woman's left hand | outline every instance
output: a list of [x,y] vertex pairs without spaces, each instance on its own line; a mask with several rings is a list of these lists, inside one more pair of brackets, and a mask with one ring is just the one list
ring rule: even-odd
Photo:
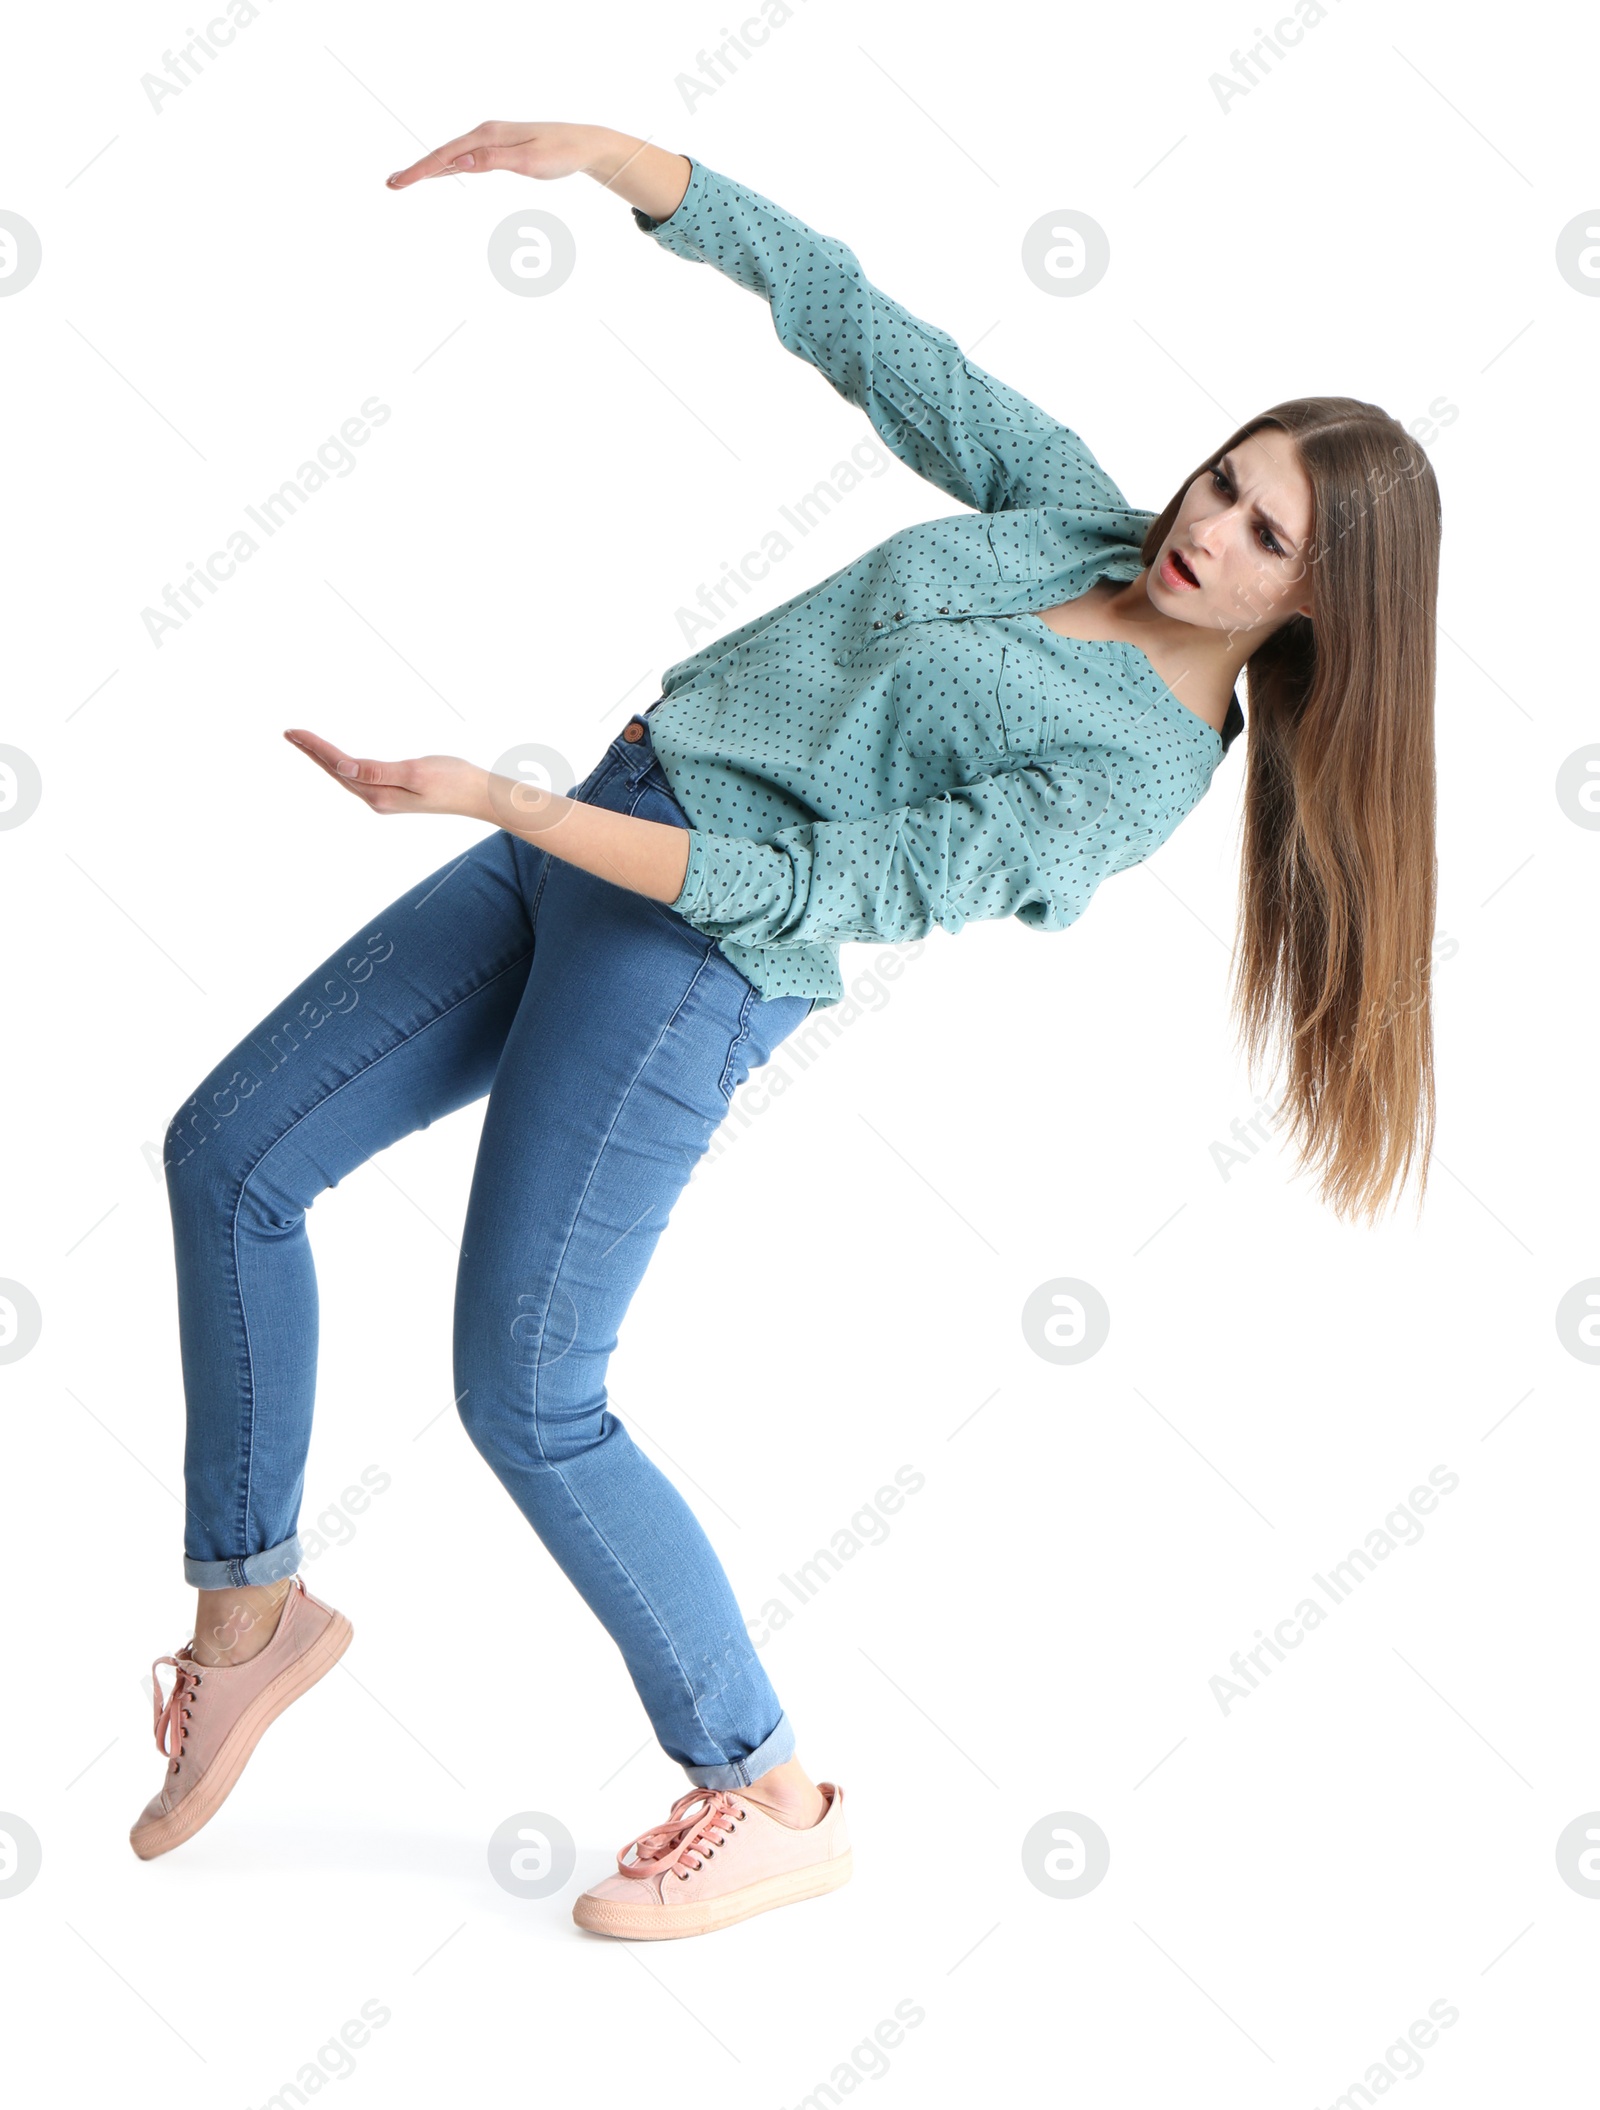
[[460,757],[439,755],[388,762],[351,757],[326,740],[304,729],[290,729],[283,736],[377,814],[406,813],[453,814],[471,818],[488,818],[490,772]]
[[688,829],[606,809],[511,778],[499,776],[456,756],[431,756],[390,763],[354,758],[309,731],[293,728],[283,736],[374,811],[455,814],[500,827],[569,864],[662,903],[672,904],[682,891],[689,857]]

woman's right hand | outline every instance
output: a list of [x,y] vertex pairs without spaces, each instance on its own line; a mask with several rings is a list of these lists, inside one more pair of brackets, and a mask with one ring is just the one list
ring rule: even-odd
[[601,127],[554,122],[520,121],[488,121],[387,178],[388,187],[401,189],[423,179],[452,174],[474,174],[502,170],[546,181],[586,169],[604,142],[614,136]]
[[539,121],[489,121],[387,178],[388,188],[401,189],[428,178],[504,171],[546,181],[582,171],[659,221],[670,217],[684,196],[692,173],[689,158],[604,127]]

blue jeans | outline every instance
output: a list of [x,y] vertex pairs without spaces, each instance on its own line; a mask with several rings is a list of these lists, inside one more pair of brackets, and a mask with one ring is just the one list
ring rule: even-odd
[[[187,1412],[185,1579],[203,1590],[266,1582],[293,1572],[317,1367],[317,1287],[304,1216],[315,1197],[395,1140],[488,1094],[455,1283],[453,1376],[469,1437],[619,1647],[662,1747],[698,1786],[744,1787],[793,1753],[793,1731],[754,1652],[729,1582],[694,1514],[607,1407],[606,1368],[621,1323],[675,1201],[727,1112],[734,1089],[813,1008],[808,998],[763,999],[714,944],[668,907],[558,861],[523,839],[498,831],[405,894],[356,932],[227,1055],[169,1125],[165,1150]],[[636,742],[618,736],[574,796],[599,807],[687,827],[644,728]]]

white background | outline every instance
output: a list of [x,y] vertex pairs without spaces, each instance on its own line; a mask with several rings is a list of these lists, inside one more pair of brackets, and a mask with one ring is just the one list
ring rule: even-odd
[[[1556,235],[1594,205],[1590,41],[1562,16],[1339,5],[1225,114],[1209,81],[1256,32],[1252,9],[806,4],[692,109],[677,82],[723,32],[717,6],[278,5],[156,115],[142,86],[192,18],[146,3],[30,12],[8,32],[0,203],[39,229],[44,269],[0,314],[6,388],[7,740],[43,773],[39,811],[1,839],[10,1005],[2,1274],[39,1299],[42,1339],[0,1374],[7,1680],[0,1802],[43,1840],[39,1879],[0,1906],[10,2057],[76,2101],[265,2104],[371,1999],[388,2008],[340,2097],[393,2104],[578,2090],[596,2104],[800,2103],[905,1999],[922,2008],[873,2100],[1326,2105],[1440,2000],[1456,2009],[1415,2084],[1436,2102],[1574,2101],[1600,1912],[1558,1876],[1556,1837],[1600,1801],[1593,1653],[1596,1372],[1557,1338],[1557,1302],[1600,1268],[1593,1214],[1594,866],[1600,840],[1561,813],[1555,773],[1598,733],[1590,663],[1596,303],[1558,275]],[[935,940],[689,1186],[622,1334],[613,1405],[697,1505],[750,1615],[903,1464],[927,1485],[763,1652],[813,1774],[846,1784],[858,1873],[845,1891],[699,1941],[626,1948],[578,1933],[569,1902],[680,1791],[612,1647],[470,1446],[451,1411],[449,1303],[480,1108],[402,1143],[315,1207],[324,1351],[303,1529],[371,1467],[393,1483],[305,1572],[357,1628],[343,1668],[271,1732],[221,1816],[180,1853],[143,1866],[125,1832],[161,1778],[142,1679],[191,1629],[180,1559],[182,1404],[161,1131],[216,1058],[341,939],[482,831],[465,821],[374,819],[280,741],[295,722],[380,756],[549,743],[583,772],[686,648],[675,614],[870,431],[774,334],[758,300],[657,248],[586,178],[534,190],[506,176],[388,193],[385,174],[488,115],[602,122],[700,156],[853,246],[872,279],[1078,430],[1133,504],[1155,510],[1236,421],[1278,398],[1323,390],[1455,417],[1429,442],[1446,510],[1439,653],[1438,1148],[1427,1198],[1372,1229],[1339,1225],[1276,1141],[1224,1176],[1213,1149],[1277,1087],[1243,1068],[1227,1016],[1243,742],[1187,824],[1064,935],[989,924]],[[393,414],[338,478],[158,650],[140,614],[375,393]],[[1208,1684],[1439,1465],[1460,1486],[1267,1683],[1224,1716]],[[775,569],[755,606],[780,601],[950,500],[892,462]],[[489,230],[530,200],[572,228],[578,268],[549,299],[514,299],[485,267]],[[1023,1300],[1057,1276],[1091,1280],[1112,1312],[1107,1346],[1081,1367],[1044,1363],[1022,1338]],[[580,1850],[565,1893],[519,1901],[488,1878],[489,1834],[527,1809],[559,1816]],[[1063,207],[1107,228],[1112,268],[1083,300],[1047,298],[1021,271],[1023,231]],[[1107,1879],[1078,1900],[1042,1895],[1021,1864],[1028,1828],[1062,1810],[1090,1815],[1112,1843]]]

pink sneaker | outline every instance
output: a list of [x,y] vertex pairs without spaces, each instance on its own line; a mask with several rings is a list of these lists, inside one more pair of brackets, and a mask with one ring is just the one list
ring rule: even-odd
[[[192,1642],[153,1664],[155,1744],[170,1761],[166,1782],[132,1827],[129,1839],[137,1856],[149,1860],[186,1841],[213,1816],[235,1784],[266,1727],[334,1665],[350,1643],[353,1629],[347,1618],[310,1594],[298,1574],[285,1600],[277,1628],[265,1648],[243,1665],[207,1667],[194,1660]],[[172,1693],[163,1701],[159,1671],[164,1663],[176,1670]]]
[[602,1880],[574,1901],[573,1920],[590,1931],[633,1939],[669,1938],[711,1932],[773,1907],[820,1895],[850,1880],[853,1858],[844,1828],[842,1788],[824,1781],[817,1785],[828,1803],[823,1816],[808,1829],[789,1827],[737,1792],[696,1788],[674,1802],[667,1822],[640,1835],[618,1851],[618,1874]]

